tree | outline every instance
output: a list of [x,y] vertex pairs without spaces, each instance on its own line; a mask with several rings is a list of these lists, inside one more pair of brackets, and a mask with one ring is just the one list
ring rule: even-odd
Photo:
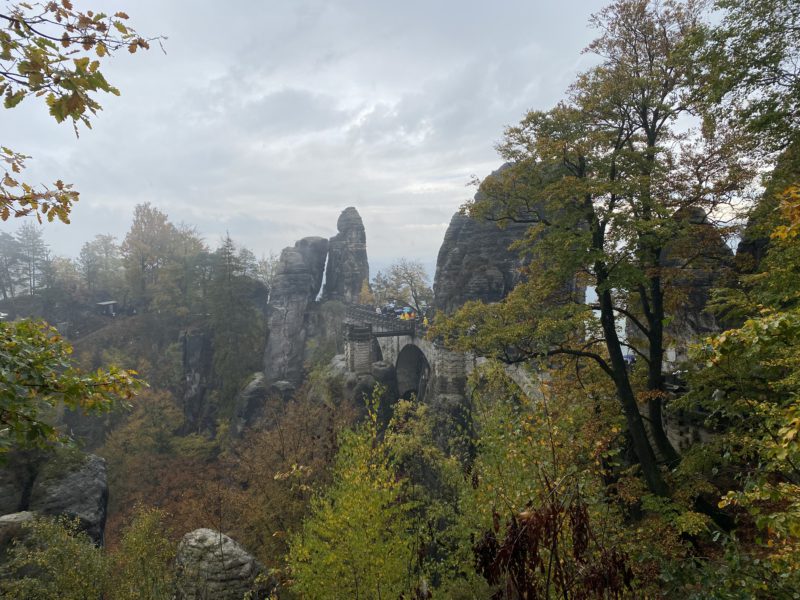
[[176,548],[164,527],[164,513],[157,509],[148,509],[139,507],[124,531],[119,546],[110,551],[95,546],[85,533],[80,531],[78,522],[63,517],[52,519],[41,517],[24,524],[25,536],[10,548],[6,573],[12,576],[0,580],[0,591],[4,598],[27,600],[42,598],[60,598],[66,600],[84,600],[88,598],[108,598],[112,600],[167,600],[173,597],[175,580],[172,564]]
[[410,512],[414,506],[403,498],[403,482],[396,477],[385,448],[378,438],[376,414],[372,419],[342,436],[334,473],[334,482],[325,494],[312,500],[310,514],[299,533],[291,541],[289,559],[295,589],[304,597],[317,598],[329,597],[332,589],[341,597],[356,598],[399,597],[411,592],[414,587],[412,568],[415,547]]
[[361,415],[364,406],[354,406],[348,401],[341,402],[335,380],[319,368],[289,403],[275,397],[268,399],[263,408],[263,422],[270,424],[262,428],[252,428],[226,452],[221,468],[233,477],[235,485],[229,485],[232,497],[226,504],[227,520],[231,527],[231,535],[251,551],[269,568],[283,566],[290,539],[289,533],[297,531],[308,514],[309,502],[314,495],[331,483],[331,468],[339,446],[338,439],[342,430],[352,426]]
[[134,300],[142,309],[147,309],[152,301],[154,293],[153,287],[158,283],[162,271],[172,257],[175,250],[175,243],[178,237],[178,232],[174,225],[169,222],[167,215],[146,202],[135,207],[132,225],[121,246],[121,251],[126,278]]
[[171,230],[164,231],[172,239],[164,246],[165,258],[159,268],[160,273],[151,290],[155,310],[165,310],[177,318],[182,327],[192,315],[206,314],[205,305],[208,285],[211,275],[211,261],[207,247],[195,228],[182,224]]
[[[709,249],[701,239],[694,252],[676,265],[666,260],[671,240],[696,238],[692,223],[731,203],[751,175],[729,131],[678,130],[678,120],[695,109],[690,102],[693,65],[683,48],[699,24],[701,4],[693,1],[656,3],[645,0],[617,0],[593,18],[601,34],[588,48],[603,59],[601,64],[578,77],[567,100],[548,112],[530,112],[520,125],[508,129],[498,151],[512,165],[484,187],[485,194],[467,207],[473,218],[531,223],[531,231],[521,245],[532,258],[526,282],[516,288],[503,303],[487,306],[470,303],[438,331],[458,347],[516,362],[561,354],[595,362],[615,385],[635,454],[650,491],[664,495],[668,490],[659,469],[658,455],[672,466],[679,459],[663,431],[661,410],[666,394],[663,367],[670,296],[681,271]],[[638,354],[647,366],[646,382],[638,395],[624,356],[626,348]],[[628,319],[646,342],[641,349],[622,338],[616,328],[620,317]],[[574,292],[583,285],[592,285],[599,299],[594,306],[585,305]],[[638,406],[640,400],[646,401],[652,445]]]
[[119,547],[108,558],[113,575],[110,579],[110,598],[117,600],[167,600],[174,597],[175,578],[173,563],[176,552],[176,544],[170,540],[170,532],[164,523],[166,516],[163,510],[138,506],[132,518],[123,532]]
[[715,7],[722,10],[721,22],[698,37],[698,64],[702,65],[702,80],[709,105],[715,117],[722,120],[731,120],[756,134],[759,145],[768,151],[781,150],[798,141],[797,133],[800,128],[800,72],[797,67],[800,56],[800,4],[783,0],[716,0]]
[[122,290],[122,265],[119,247],[114,236],[98,234],[94,239],[83,244],[78,259],[80,268],[86,287],[91,294],[99,292],[112,295]]
[[9,577],[3,577],[0,587],[3,597],[18,600],[27,600],[33,598],[63,598],[67,600],[78,600],[101,597],[107,585],[109,576],[108,563],[101,548],[95,546],[85,533],[79,530],[79,521],[63,517],[54,520],[39,518],[25,525],[27,536],[10,551]]
[[433,295],[428,275],[423,264],[419,261],[402,259],[390,266],[386,274],[378,272],[373,281],[374,294],[377,302],[382,304],[392,300],[412,306],[418,314],[422,314],[427,306],[433,299]]
[[18,282],[27,292],[31,297],[43,284],[43,274],[47,257],[47,247],[41,229],[28,221],[18,229],[16,236],[19,260],[18,273]]
[[264,328],[263,317],[253,301],[262,287],[261,283],[247,275],[248,270],[252,273],[255,268],[254,263],[249,266],[229,235],[225,237],[221,246],[217,249],[212,258],[212,272],[209,288],[208,303],[213,340],[214,355],[213,362],[214,376],[220,397],[220,405],[228,412],[236,395],[247,377],[259,369],[263,352]]
[[[119,91],[108,83],[100,68],[102,59],[125,47],[130,53],[149,48],[149,42],[126,24],[128,16],[120,11],[111,16],[101,12],[75,10],[70,0],[59,2],[7,2],[0,14],[0,93],[4,97],[4,107],[10,110],[27,98],[43,98],[51,115],[59,123],[69,119],[77,131],[78,122],[91,128],[91,117],[102,108],[95,95],[101,91],[119,96]],[[51,187],[37,188],[17,179],[29,157],[0,145],[4,174],[0,181],[0,219],[35,214],[40,221],[43,215],[50,221],[56,218],[68,224],[71,207],[78,199],[78,193],[59,179]]]
[[[721,477],[715,482],[721,505],[737,510],[741,522],[750,521],[760,532],[754,543],[756,548],[739,547],[731,560],[733,571],[750,560],[758,567],[748,590],[761,590],[764,581],[769,581],[768,593],[776,597],[796,588],[800,572],[800,461],[800,359],[796,350],[800,340],[800,247],[797,243],[796,189],[789,187],[784,198],[784,211],[777,212],[770,242],[756,270],[742,274],[729,287],[716,289],[713,306],[727,321],[737,325],[717,335],[707,337],[694,349],[689,374],[689,391],[679,402],[680,407],[703,415],[705,427],[715,434],[710,443],[693,449],[693,455],[688,462],[694,469],[686,469],[688,477],[704,476],[713,481],[709,473],[738,473],[736,478]],[[778,167],[772,177],[784,178],[785,173]],[[769,180],[766,190],[775,189]]]
[[376,303],[375,295],[373,294],[368,281],[364,279],[358,298],[358,303],[362,305],[369,306],[375,305]]
[[133,372],[111,367],[106,370],[86,373],[70,364],[71,347],[54,329],[41,322],[24,320],[11,323],[0,322],[0,446],[0,457],[12,447],[46,447],[55,442],[68,440],[67,434],[58,430],[52,423],[54,410],[62,406],[72,410],[93,413],[108,411],[116,404],[131,398],[135,389],[140,385]]
[[48,263],[47,270],[48,288],[52,291],[58,293],[65,293],[73,298],[77,292],[83,288],[80,271],[77,263],[71,259],[59,256],[54,256]]
[[0,287],[4,300],[15,296],[17,282],[16,281],[16,274],[18,269],[19,257],[19,248],[18,243],[14,236],[6,232],[0,232]]
[[789,208],[792,204],[787,191],[800,185],[800,73],[797,67],[800,56],[800,7],[797,3],[778,0],[716,0],[715,7],[721,10],[721,20],[697,36],[695,55],[699,66],[700,96],[706,104],[707,120],[727,123],[748,134],[753,151],[766,160],[764,172],[771,166],[772,170],[765,184],[764,194],[751,212],[743,238],[744,258],[741,267],[751,269],[755,266],[746,264],[750,255],[757,263],[769,243],[770,234],[777,223],[781,198]]

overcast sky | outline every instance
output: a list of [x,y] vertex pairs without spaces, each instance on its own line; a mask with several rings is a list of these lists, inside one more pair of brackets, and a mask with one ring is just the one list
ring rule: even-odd
[[[125,237],[135,204],[150,202],[168,214],[173,222],[194,225],[212,247],[227,232],[258,255],[280,250],[305,235],[334,235],[337,215],[347,206],[356,206],[365,222],[372,273],[399,257],[416,258],[433,265],[450,217],[475,190],[466,186],[473,174],[482,177],[501,164],[493,148],[505,126],[517,122],[530,108],[548,108],[561,98],[575,74],[593,60],[580,52],[595,34],[587,25],[589,15],[604,4],[595,0],[404,0],[264,0],[260,1],[174,0],[75,1],[76,7],[127,11],[141,34],[164,34],[166,55],[156,48],[141,55],[118,54],[106,66],[107,79],[122,90],[122,96],[100,98],[105,110],[78,140],[68,125],[57,125],[34,99],[2,114],[2,143],[32,156],[27,181],[50,182],[59,177],[75,184],[81,195],[70,225],[48,225],[44,233],[55,253],[73,256],[96,232]],[[20,221],[0,224],[0,230],[15,230]]]

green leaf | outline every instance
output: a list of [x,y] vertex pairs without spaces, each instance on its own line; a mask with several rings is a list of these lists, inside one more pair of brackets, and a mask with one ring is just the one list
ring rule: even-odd
[[6,96],[4,103],[5,108],[12,108],[18,105],[24,98],[26,94],[26,90],[19,90],[12,94]]

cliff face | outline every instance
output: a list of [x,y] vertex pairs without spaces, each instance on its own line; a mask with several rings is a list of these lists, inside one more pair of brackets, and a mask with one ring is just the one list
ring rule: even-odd
[[523,263],[518,252],[509,249],[510,245],[523,237],[528,228],[527,224],[511,223],[503,229],[491,222],[477,220],[456,212],[452,218],[439,251],[434,282],[435,308],[450,313],[469,300],[480,300],[486,302],[495,302],[506,296],[519,281],[519,273]]
[[702,208],[676,212],[675,219],[682,223],[682,228],[673,241],[664,247],[660,261],[665,270],[665,286],[671,289],[677,296],[674,306],[669,308],[673,318],[667,329],[669,335],[679,340],[689,341],[719,330],[719,326],[712,314],[706,310],[712,289],[718,285],[726,270],[732,266],[733,254],[717,228],[710,222]]
[[186,421],[184,426],[187,431],[194,431],[207,426],[213,427],[214,419],[216,415],[212,414],[211,405],[207,399],[213,367],[213,348],[211,336],[208,331],[199,328],[183,332],[180,337],[182,350],[183,386],[183,408]]
[[84,454],[72,448],[51,453],[36,451],[10,453],[8,462],[0,471],[0,515],[29,511],[40,515],[53,516],[63,515],[78,520],[80,530],[85,531],[96,545],[103,544],[107,512],[108,490],[105,459],[92,454]]
[[287,381],[296,385],[302,380],[303,374],[304,353],[308,331],[308,310],[318,295],[322,281],[329,241],[320,237],[309,237],[300,240],[292,247],[286,248],[282,251],[274,280],[267,318],[269,335],[266,346],[264,361],[264,376],[266,385],[279,381]]
[[364,283],[369,281],[369,267],[366,248],[366,235],[362,220],[357,210],[353,207],[348,207],[341,214],[337,222],[338,234],[330,239],[325,288],[323,296],[324,300],[334,300],[346,303],[353,303],[357,301]]

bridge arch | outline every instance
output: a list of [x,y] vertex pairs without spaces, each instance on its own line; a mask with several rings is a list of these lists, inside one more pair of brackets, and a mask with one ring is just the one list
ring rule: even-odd
[[414,344],[407,344],[399,352],[395,366],[398,386],[399,398],[409,399],[413,393],[420,401],[424,401],[431,372],[431,365],[422,350]]

